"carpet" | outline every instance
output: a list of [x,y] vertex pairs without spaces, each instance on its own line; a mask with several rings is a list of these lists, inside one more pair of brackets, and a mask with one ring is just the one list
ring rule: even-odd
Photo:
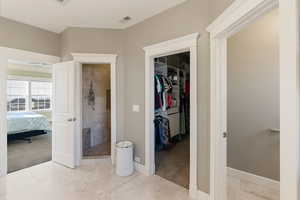
[[9,173],[26,168],[43,163],[44,162],[50,161],[52,159],[51,136],[50,132],[49,134],[37,136],[32,137],[32,143],[29,143],[25,141],[19,140],[12,141],[8,142],[8,173]]

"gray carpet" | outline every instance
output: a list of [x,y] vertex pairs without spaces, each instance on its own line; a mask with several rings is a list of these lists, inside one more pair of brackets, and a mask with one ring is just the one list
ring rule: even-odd
[[52,156],[51,143],[51,134],[48,133],[47,135],[43,135],[32,137],[32,143],[29,143],[25,141],[18,140],[14,141],[10,141],[8,144],[8,173],[12,172],[26,168],[43,163],[44,162],[50,161]]

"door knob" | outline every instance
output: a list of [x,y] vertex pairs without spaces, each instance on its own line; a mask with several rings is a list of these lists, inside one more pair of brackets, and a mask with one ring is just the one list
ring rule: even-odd
[[66,121],[71,122],[75,122],[76,120],[75,116],[74,118],[70,118]]
[[223,132],[223,138],[228,138],[228,134],[229,136],[228,132]]

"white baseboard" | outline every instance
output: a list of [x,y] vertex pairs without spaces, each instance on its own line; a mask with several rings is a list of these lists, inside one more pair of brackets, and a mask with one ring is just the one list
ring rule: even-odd
[[249,182],[254,183],[257,185],[266,186],[275,188],[279,188],[280,186],[280,182],[267,178],[253,174],[243,171],[235,169],[228,167],[228,175],[239,179],[242,180],[248,181]]
[[190,188],[189,194],[192,199],[199,200],[209,200],[209,194],[199,190],[191,189]]
[[228,187],[230,198],[234,200],[243,199],[251,199],[250,196],[254,199],[256,199],[256,197],[260,197],[258,199],[278,200],[280,195],[280,183],[277,181],[267,178],[256,175],[242,171],[230,168],[228,168]]
[[147,175],[148,174],[146,169],[144,165],[140,164],[141,163],[134,162],[134,166],[136,171],[141,173],[142,174]]
[[[209,194],[206,193],[199,190],[194,189],[190,189],[189,193],[191,198],[192,198],[196,200],[209,200]],[[147,171],[145,166],[139,163],[135,162],[134,161],[134,166],[136,171],[144,175],[148,176],[150,174]]]
[[209,194],[201,191],[199,189],[197,193],[198,193],[198,198],[196,199],[201,200],[209,200]]

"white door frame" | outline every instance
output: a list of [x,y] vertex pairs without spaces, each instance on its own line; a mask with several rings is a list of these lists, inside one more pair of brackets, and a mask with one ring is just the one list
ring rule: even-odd
[[155,150],[154,127],[154,58],[162,56],[170,55],[182,52],[190,52],[190,95],[190,181],[189,185],[191,194],[195,194],[197,190],[197,121],[197,44],[199,36],[198,32],[186,36],[171,40],[145,47],[144,49],[145,53],[145,165],[146,171],[148,175],[155,175]]
[[236,0],[225,12],[210,25],[207,30],[211,33],[211,124],[211,143],[210,166],[211,170],[210,175],[210,194],[211,200],[224,200],[223,191],[227,191],[225,187],[226,180],[226,171],[218,162],[222,162],[226,158],[222,133],[227,131],[226,122],[226,97],[227,49],[227,39],[233,34],[237,32],[263,14],[279,5],[280,21],[280,127],[281,131],[280,136],[280,199],[285,200],[298,200],[299,176],[299,160],[300,156],[299,151],[299,135],[300,131],[299,124],[300,123],[299,112],[299,25],[298,17],[299,13],[298,0]]
[[55,56],[47,55],[28,51],[4,47],[0,47],[0,176],[5,176],[7,173],[7,117],[6,119],[7,111],[7,98],[6,87],[8,75],[7,72],[8,61],[11,60],[34,62],[53,64],[60,62],[60,58]]
[[117,55],[113,54],[98,54],[76,53],[71,53],[73,60],[77,63],[76,68],[76,89],[77,87],[76,94],[76,105],[78,105],[78,109],[76,112],[77,123],[77,127],[78,132],[76,134],[76,165],[79,166],[82,161],[82,154],[83,156],[82,149],[82,64],[110,64],[111,84],[111,160],[113,165],[115,162],[115,145],[117,141],[117,72],[116,68],[117,60]]

